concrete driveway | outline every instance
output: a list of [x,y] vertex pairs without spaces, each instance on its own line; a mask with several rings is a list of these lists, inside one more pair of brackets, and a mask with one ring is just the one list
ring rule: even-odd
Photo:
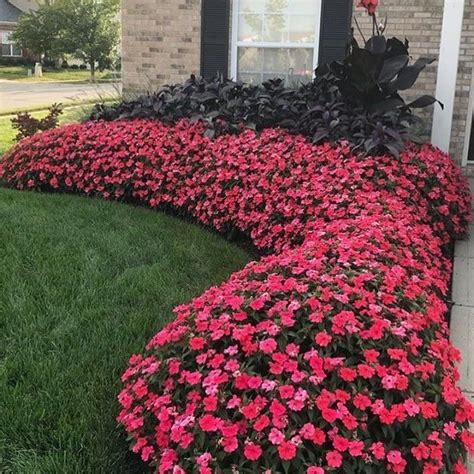
[[110,98],[117,97],[121,91],[121,85],[117,83],[102,83],[94,84],[73,82],[53,83],[44,82],[30,83],[12,81],[0,80],[0,113],[4,112],[35,108],[42,106],[49,106],[54,103],[70,104],[75,102],[100,100]]

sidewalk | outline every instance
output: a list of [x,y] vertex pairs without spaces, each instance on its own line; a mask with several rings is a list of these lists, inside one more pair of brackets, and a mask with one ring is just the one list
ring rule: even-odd
[[[456,242],[455,253],[453,287],[453,293],[452,297],[455,304],[452,310],[451,321],[451,339],[454,345],[462,351],[463,362],[460,367],[461,377],[460,385],[467,396],[474,402],[474,223],[471,223],[469,235],[468,239]],[[474,459],[470,459],[468,470],[470,474],[474,474]],[[470,177],[471,192],[474,192],[474,177]]]

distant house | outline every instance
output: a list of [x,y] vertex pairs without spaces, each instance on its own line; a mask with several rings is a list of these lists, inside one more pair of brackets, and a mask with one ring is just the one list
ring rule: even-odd
[[[322,62],[341,58],[355,26],[355,15],[368,35],[371,30],[367,16],[361,10],[353,7],[359,0],[123,0],[122,18],[123,80],[125,93],[133,93],[156,89],[161,84],[181,81],[191,73],[212,75],[219,71],[233,78],[256,82],[275,76],[283,77],[289,81],[311,78],[313,68]],[[473,86],[474,50],[474,0],[380,0],[380,16],[388,16],[389,21],[387,34],[410,39],[412,57],[432,55],[439,58],[438,62],[428,67],[419,80],[415,94],[435,94],[445,105],[444,110],[434,108],[431,134],[433,143],[450,152],[456,160],[465,164],[474,159],[474,152],[469,154],[474,96]]]
[[7,58],[19,58],[23,56],[25,52],[11,40],[11,34],[15,29],[19,19],[22,13],[35,9],[36,3],[31,0],[0,0],[0,36],[1,46],[0,57]]

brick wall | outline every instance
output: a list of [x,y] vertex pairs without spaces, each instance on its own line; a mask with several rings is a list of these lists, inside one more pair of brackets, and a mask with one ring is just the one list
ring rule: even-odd
[[462,33],[455,101],[454,105],[453,126],[450,151],[453,157],[458,161],[461,159],[463,152],[466,136],[466,132],[468,108],[470,97],[470,93],[474,94],[474,91],[470,92],[473,77],[474,59],[474,0],[466,0],[465,7],[463,29]]
[[160,85],[184,81],[191,73],[199,73],[200,67],[200,54],[201,0],[123,0],[122,15],[122,61],[124,94],[128,95],[149,90],[156,90]]

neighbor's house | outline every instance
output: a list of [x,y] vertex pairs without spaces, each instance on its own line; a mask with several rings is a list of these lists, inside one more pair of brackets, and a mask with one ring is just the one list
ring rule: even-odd
[[17,24],[22,11],[7,0],[0,0],[0,31],[1,49],[0,56],[9,58],[16,57],[21,57],[23,54],[22,49],[13,43],[10,38],[11,33],[13,32]]
[[22,13],[36,9],[36,2],[32,0],[0,0],[0,36],[1,46],[0,57],[5,58],[22,58],[26,53],[22,48],[15,44],[11,39],[11,34],[15,29]]
[[[182,81],[192,73],[210,76],[218,71],[227,73],[230,77],[255,82],[279,75],[290,81],[311,78],[313,69],[319,63],[342,58],[355,25],[354,16],[359,20],[363,30],[370,34],[370,21],[365,13],[354,7],[353,0],[123,0],[122,19],[123,76],[124,90],[128,94],[153,90],[163,84]],[[414,94],[427,93],[435,95],[445,104],[444,111],[435,106],[430,122],[432,141],[443,149],[450,151],[455,159],[465,165],[471,160],[474,165],[474,153],[469,156],[474,94],[473,79],[474,57],[474,0],[381,0],[379,16],[388,16],[388,35],[410,39],[412,57],[432,55],[440,58],[421,75]]]

